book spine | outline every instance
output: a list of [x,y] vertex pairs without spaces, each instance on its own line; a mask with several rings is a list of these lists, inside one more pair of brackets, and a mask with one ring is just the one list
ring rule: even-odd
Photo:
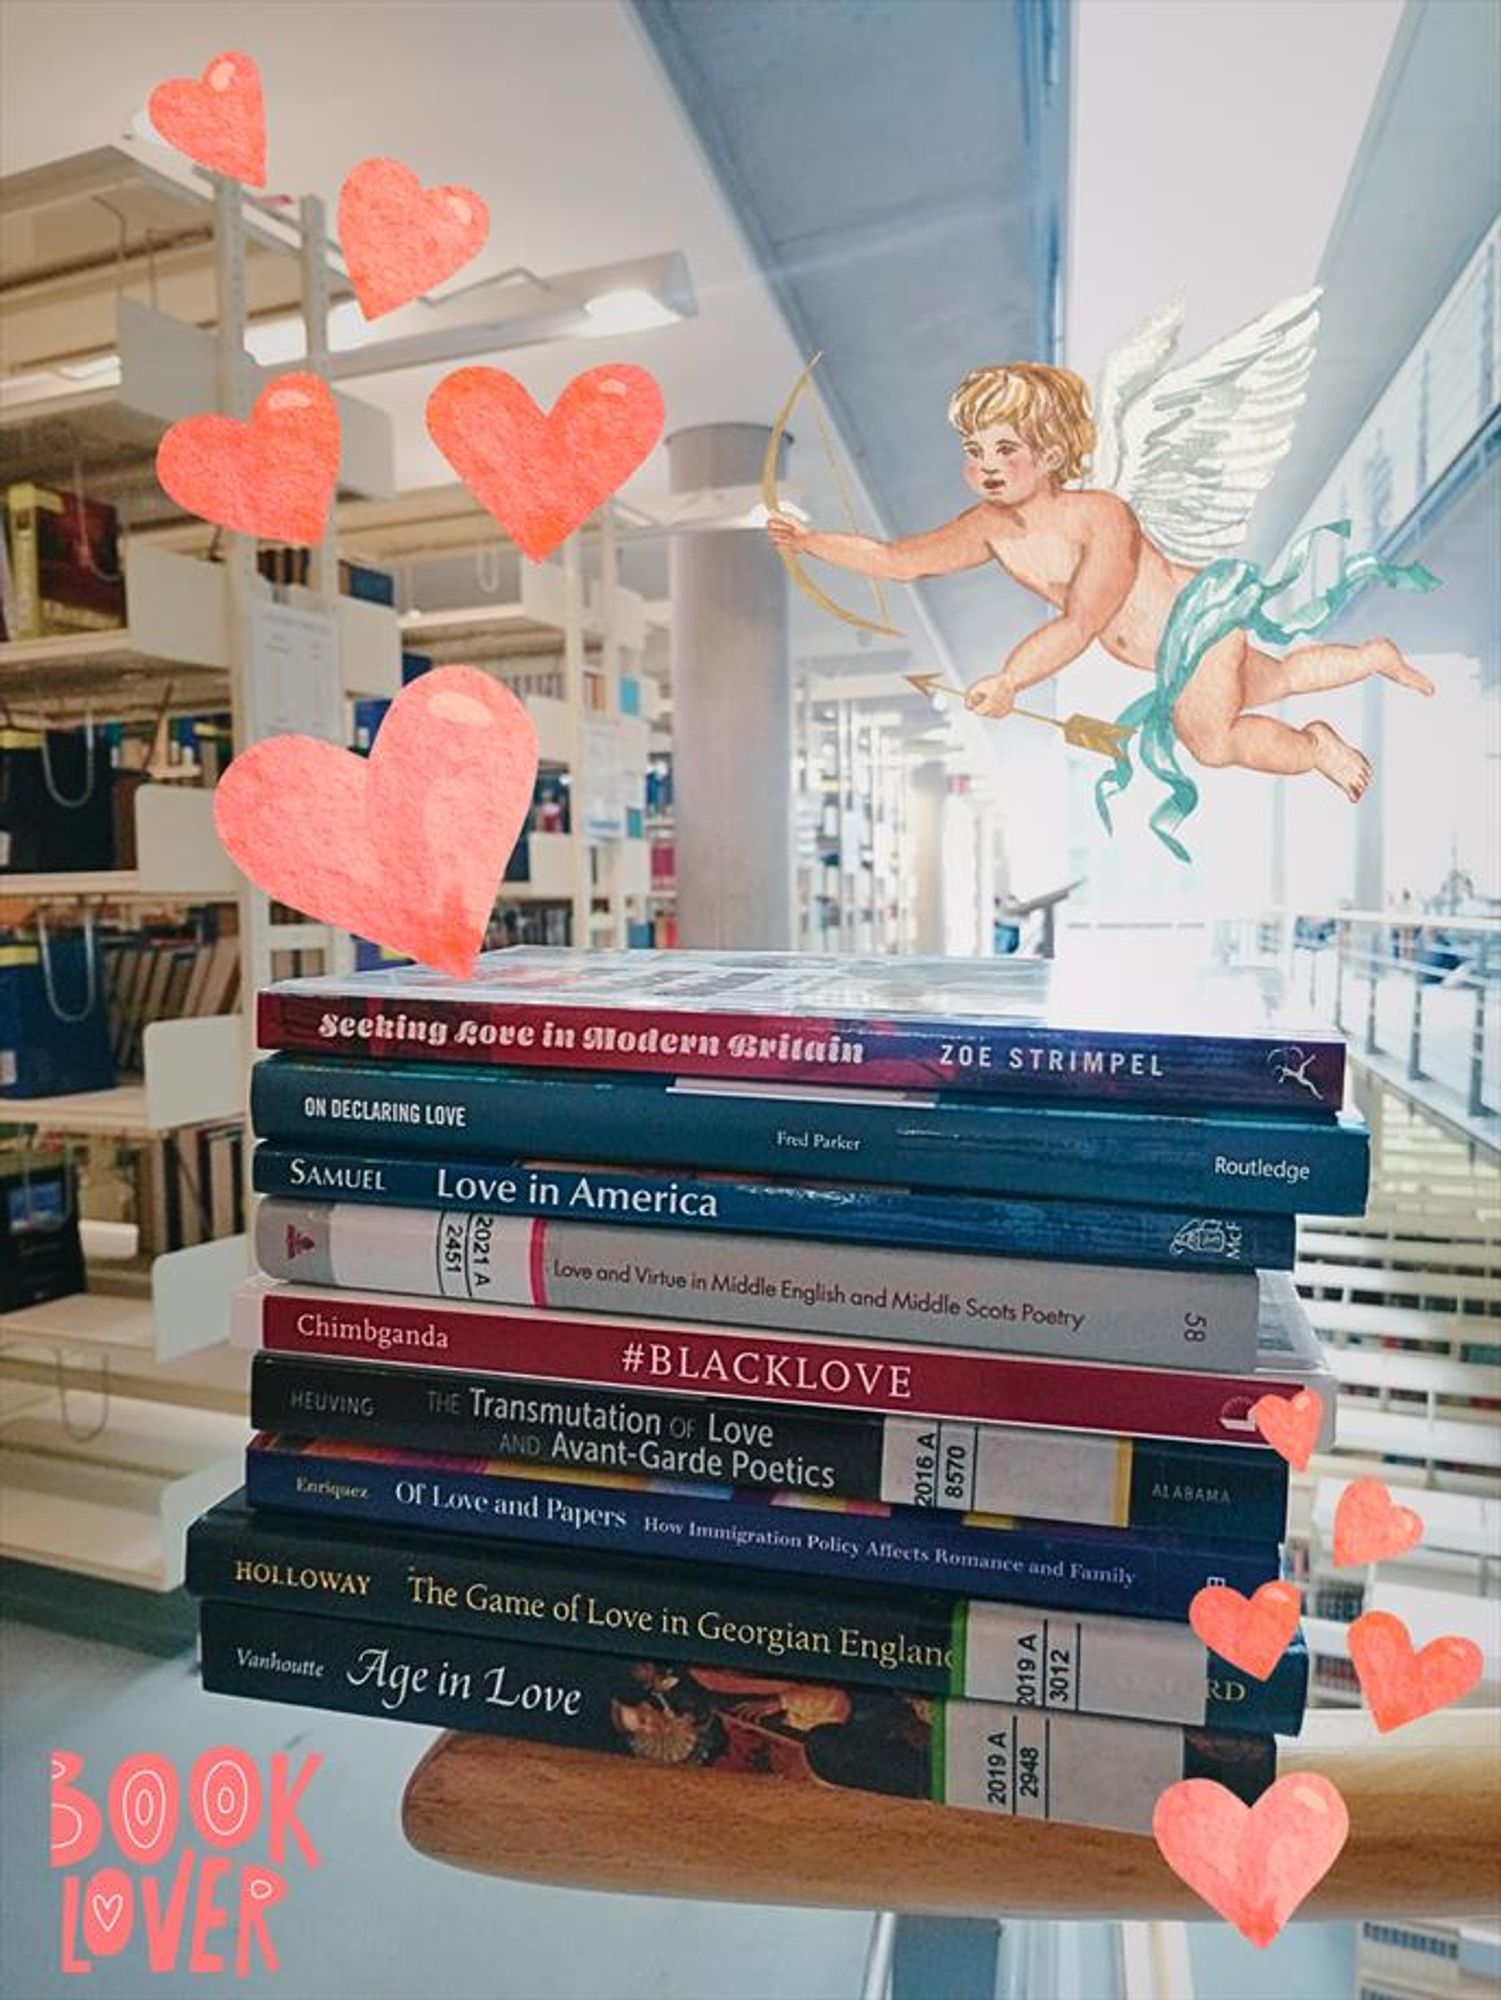
[[223,1508],[203,1517],[189,1529],[186,1582],[196,1596],[323,1616],[368,1618],[436,1633],[455,1632],[619,1654],[647,1645],[665,1659],[772,1675],[829,1673],[848,1683],[945,1697],[995,1700],[1028,1707],[1204,1725],[1255,1734],[1296,1734],[1302,1717],[1307,1654],[1290,1649],[1267,1682],[1258,1682],[1213,1656],[1185,1625],[1081,1616],[914,1591],[886,1592],[820,1583],[816,1588],[736,1576],[686,1563],[650,1567],[614,1561],[587,1565],[494,1543],[459,1544],[445,1537],[312,1534],[282,1518]]
[[973,1192],[1134,1203],[1144,1187],[1160,1188],[1180,1202],[1279,1213],[1355,1213],[1364,1209],[1368,1160],[1364,1128],[1335,1121],[1171,1116],[907,1096],[730,1093],[666,1081],[593,1079],[516,1070],[483,1072],[364,1062],[324,1063],[288,1056],[258,1063],[252,1073],[252,1112],[259,1137],[335,1146],[348,1137],[375,1139],[399,1154],[429,1150],[440,1132],[478,1154],[526,1152],[563,1159],[673,1166],[686,1158],[702,1169],[796,1175]]
[[688,1491],[670,1484],[584,1474],[575,1482],[523,1477],[525,1467],[261,1437],[247,1451],[245,1491],[249,1505],[563,1546],[838,1578],[871,1584],[962,1590],[974,1596],[1088,1612],[1184,1620],[1194,1593],[1213,1579],[1250,1593],[1280,1571],[1277,1547],[1183,1543],[1046,1524],[1001,1525],[934,1515],[895,1515],[870,1503],[791,1505],[711,1487]]
[[1052,1714],[985,1702],[927,1703],[893,1691],[731,1676],[710,1668],[664,1671],[650,1656],[622,1660],[566,1648],[415,1631],[364,1620],[312,1619],[209,1600],[200,1608],[204,1689],[659,1761],[671,1760],[982,1810],[1146,1834],[1160,1792],[1185,1776],[1214,1777],[1251,1802],[1275,1777],[1275,1746],[1270,1739],[1079,1715]]
[[[1265,1392],[1291,1396],[1309,1383],[1298,1369],[1238,1377],[1011,1356],[979,1351],[717,1329],[683,1324],[495,1309],[252,1284],[237,1295],[233,1320],[238,1343],[290,1354],[336,1356],[402,1365],[447,1365],[489,1374],[683,1393],[729,1394],[739,1398],[1118,1434],[1260,1444],[1249,1411]],[[1332,1397],[1324,1428],[1332,1434]]]
[[1292,1217],[1239,1211],[1210,1213],[1188,1206],[1146,1207],[994,1196],[928,1195],[906,1188],[855,1187],[677,1172],[563,1168],[538,1160],[493,1162],[299,1148],[265,1141],[254,1150],[254,1186],[261,1194],[291,1200],[320,1199],[398,1207],[485,1209],[502,1214],[551,1216],[662,1229],[709,1230],[1170,1269],[1247,1270],[1293,1268],[1295,1229]]
[[862,1018],[597,1006],[451,997],[438,1001],[366,991],[337,996],[271,989],[258,995],[257,1025],[259,1045],[342,1057],[618,1071],[890,1089],[961,1090],[979,1095],[1291,1110],[1298,1114],[1338,1110],[1343,1098],[1344,1042],[1326,1029],[1301,1036],[1297,1046],[1269,1034],[1258,1038],[1097,1032],[1024,1023]]
[[1273,1451],[849,1412],[821,1412],[783,1405],[549,1384],[526,1380],[498,1382],[456,1371],[303,1360],[263,1351],[252,1358],[251,1419],[257,1429],[557,1467],[886,1502],[944,1512],[1023,1516],[1103,1526],[1176,1531],[1268,1545],[1281,1540],[1286,1522],[1288,1464]]
[[361,1291],[390,1291],[482,1303],[695,1319],[707,1312],[726,1324],[949,1344],[1008,1352],[1232,1373],[1255,1368],[1260,1285],[1253,1273],[1177,1273],[951,1253],[799,1243],[725,1233],[695,1235],[477,1211],[443,1211],[273,1200],[261,1204],[256,1221],[257,1263],[271,1277]]
[[7,505],[12,575],[11,581],[14,625],[9,634],[12,640],[25,640],[40,637],[43,631],[40,583],[36,488],[22,482],[8,488]]

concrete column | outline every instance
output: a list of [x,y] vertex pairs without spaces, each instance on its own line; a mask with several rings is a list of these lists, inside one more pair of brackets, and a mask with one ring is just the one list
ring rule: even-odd
[[[670,588],[676,881],[679,936],[684,947],[792,949],[795,937],[792,864],[792,707],[789,662],[787,581],[781,560],[763,532],[682,532],[670,541]],[[758,486],[769,431],[761,425],[725,423],[681,431],[668,440],[671,489],[675,493]]]
[[911,880],[914,903],[914,950],[917,955],[941,956],[946,952],[943,856],[944,807],[947,788],[947,771],[943,760],[930,758],[911,765],[908,778],[908,827],[912,859]]
[[1373,765],[1375,775],[1357,810],[1354,866],[1353,897],[1357,909],[1376,910],[1386,906],[1385,820],[1387,808],[1386,788],[1383,779],[1386,757],[1386,716],[1385,683],[1375,676],[1363,683],[1360,745]]

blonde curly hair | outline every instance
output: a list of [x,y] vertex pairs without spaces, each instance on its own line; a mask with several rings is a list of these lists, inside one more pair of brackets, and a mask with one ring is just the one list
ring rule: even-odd
[[1071,370],[1037,363],[1008,363],[979,367],[966,376],[949,399],[948,420],[966,438],[989,426],[1007,422],[1037,454],[1057,453],[1060,459],[1053,472],[1060,484],[1082,478],[1096,439],[1087,384]]

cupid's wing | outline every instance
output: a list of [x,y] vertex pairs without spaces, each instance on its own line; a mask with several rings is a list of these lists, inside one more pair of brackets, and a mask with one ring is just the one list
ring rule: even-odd
[[1194,359],[1170,369],[1136,389],[1119,417],[1120,455],[1112,485],[1138,515],[1146,532],[1171,559],[1198,568],[1237,551],[1255,503],[1290,444],[1317,345],[1319,290],[1312,290],[1283,302]]
[[1181,291],[1133,329],[1105,359],[1096,388],[1094,406],[1096,441],[1092,457],[1090,484],[1114,490],[1119,488],[1123,450],[1122,424],[1125,413],[1137,395],[1161,375],[1176,352],[1186,312],[1186,294]]

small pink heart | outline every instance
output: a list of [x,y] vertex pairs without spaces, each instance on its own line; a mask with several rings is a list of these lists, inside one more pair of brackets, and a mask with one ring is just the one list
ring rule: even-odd
[[148,101],[148,116],[158,136],[203,167],[257,187],[266,182],[266,134],[263,92],[258,66],[248,54],[232,51],[213,57],[199,78],[172,78],[155,87]]
[[531,803],[538,762],[537,733],[521,702],[506,687],[474,667],[455,665],[434,670],[409,684],[391,705],[368,760],[306,736],[278,736],[253,745],[233,760],[215,792],[215,821],[225,849],[246,875],[268,894],[298,911],[461,978],[470,974],[491,914],[501,876]]
[[1337,1788],[1321,1774],[1298,1772],[1279,1778],[1250,1807],[1215,1780],[1187,1779],[1170,1786],[1161,1795],[1154,1810],[1153,1833],[1165,1861],[1190,1888],[1256,1946],[1268,1945],[1337,1859],[1349,1833],[1348,1811]]
[[1422,1541],[1424,1529],[1421,1518],[1412,1510],[1394,1505],[1387,1487],[1374,1478],[1361,1478],[1350,1483],[1341,1495],[1336,1508],[1333,1541],[1333,1561],[1337,1568],[1382,1561],[1404,1554]]
[[1229,1586],[1205,1586],[1198,1591],[1190,1604],[1189,1621],[1194,1632],[1213,1652],[1259,1680],[1268,1678],[1297,1631],[1302,1595],[1295,1584],[1277,1579],[1261,1586],[1250,1599]]
[[394,158],[378,157],[361,161],[347,176],[340,191],[338,211],[339,240],[363,315],[370,321],[418,298],[468,263],[485,246],[489,225],[487,204],[475,191],[457,184],[425,188],[411,170]]
[[305,546],[320,541],[336,485],[340,454],[340,427],[336,403],[326,383],[311,373],[292,373],[274,378],[260,394],[246,423],[212,412],[178,421],[167,430],[156,452],[157,477],[169,496],[188,511],[223,528]]
[[1385,1733],[1458,1700],[1479,1682],[1484,1666],[1482,1651],[1472,1640],[1455,1635],[1445,1635],[1416,1650],[1405,1622],[1391,1613],[1371,1610],[1354,1621],[1348,1632],[1349,1650],[1365,1699],[1379,1731]]
[[106,1932],[112,1931],[121,1916],[124,1905],[123,1892],[117,1891],[107,1896],[97,1891],[90,1896],[90,1911],[96,1923]]
[[660,437],[666,414],[656,379],[639,366],[616,364],[593,368],[572,379],[549,413],[543,413],[517,378],[497,369],[477,366],[458,369],[439,381],[426,404],[429,434],[462,481],[533,561],[542,561],[640,466]]
[[1323,1410],[1322,1398],[1316,1390],[1302,1389],[1290,1398],[1269,1394],[1257,1399],[1250,1412],[1254,1425],[1266,1442],[1298,1471],[1306,1469],[1319,1435]]

